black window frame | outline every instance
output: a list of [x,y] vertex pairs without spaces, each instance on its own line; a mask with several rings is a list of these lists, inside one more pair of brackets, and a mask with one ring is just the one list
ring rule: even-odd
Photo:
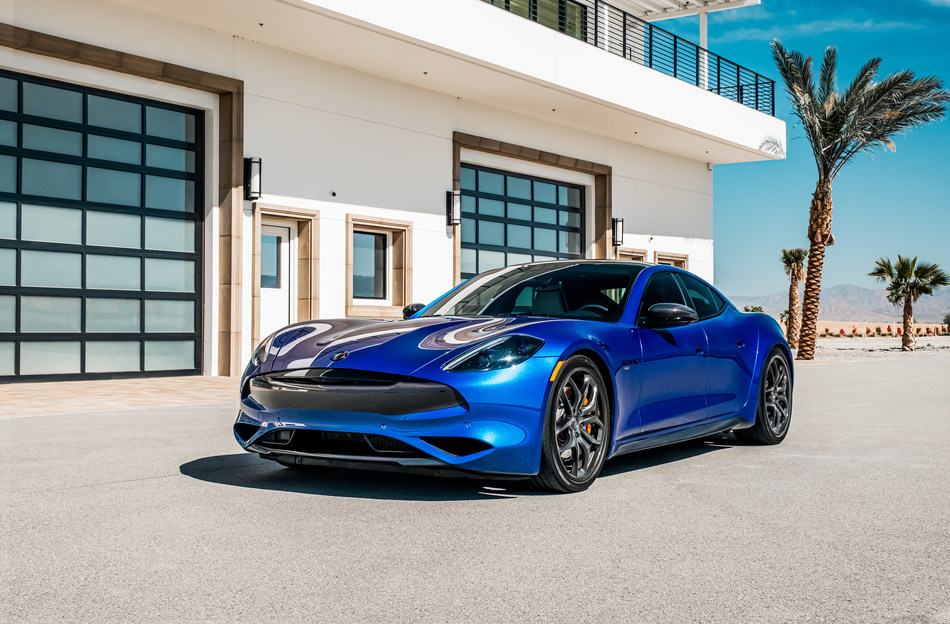
[[[498,201],[505,205],[505,216],[482,215],[477,209],[474,213],[462,212],[463,223],[460,227],[460,235],[465,220],[473,220],[475,230],[475,242],[460,242],[460,249],[470,249],[476,251],[492,251],[504,253],[513,253],[526,255],[539,256],[554,260],[584,259],[587,242],[586,190],[583,185],[501,169],[468,163],[461,163],[460,168],[474,170],[476,178],[476,190],[461,188],[462,198],[468,197]],[[559,241],[560,231],[579,235],[581,252],[577,253],[542,250],[535,246],[534,237],[536,228],[552,230]],[[573,207],[563,204],[546,202],[534,198],[534,182],[575,189],[579,194],[579,206]],[[576,227],[557,223],[544,223],[536,221],[534,217],[536,207],[538,208],[578,214],[580,226]],[[483,221],[502,224],[505,230],[505,245],[484,244],[479,241],[479,224]],[[514,247],[508,244],[507,225],[524,226],[532,229],[532,248]],[[478,190],[478,171],[501,175],[504,179],[504,192],[500,194]],[[532,191],[530,199],[509,195],[509,178],[516,178],[530,181]],[[508,217],[508,203],[530,206],[532,211],[531,219],[527,220]],[[461,271],[461,278],[466,279],[486,271],[477,265],[474,273]]]
[[[200,375],[203,356],[203,308],[205,148],[205,114],[203,110],[27,74],[0,69],[0,77],[17,81],[17,111],[0,110],[0,120],[17,122],[17,146],[0,145],[0,154],[17,158],[16,187],[15,192],[0,192],[0,201],[16,204],[16,239],[0,239],[0,249],[14,249],[16,260],[14,286],[0,286],[0,296],[15,296],[14,332],[0,332],[0,342],[14,344],[14,375],[0,375],[0,383],[69,380]],[[22,240],[23,204],[78,209],[81,213],[81,243],[57,243]],[[80,299],[80,332],[21,332],[21,297],[48,296]],[[22,194],[23,158],[80,166],[82,171],[80,199],[65,199]],[[80,288],[22,286],[22,254],[24,250],[64,252],[80,254]],[[21,345],[28,342],[79,342],[80,372],[21,375]],[[23,108],[23,83],[32,83],[78,93],[82,96],[82,122],[75,122],[25,114]],[[140,248],[96,246],[85,244],[89,211],[140,216]],[[86,288],[87,258],[90,254],[139,258],[139,290],[113,290]],[[133,206],[87,201],[87,171],[90,167],[135,173],[140,176],[139,205]],[[118,299],[139,301],[139,330],[135,332],[87,332],[86,303],[88,299]],[[137,342],[139,346],[139,365],[137,371],[86,372],[86,342]],[[193,332],[146,332],[145,300],[193,301],[194,305]],[[141,125],[139,133],[90,125],[88,102],[90,95],[141,105]],[[146,250],[146,225],[148,217],[194,222],[193,251]],[[146,291],[146,263],[148,259],[193,261],[193,291]],[[192,182],[192,212],[147,207],[146,183],[149,175]],[[83,136],[81,156],[22,148],[24,124],[78,132]],[[146,342],[189,341],[194,343],[193,366],[184,369],[146,370]],[[147,116],[149,108],[169,110],[193,116],[194,122],[194,141],[181,141],[148,134]],[[88,157],[89,134],[137,142],[141,152],[140,165]],[[148,144],[194,152],[194,172],[153,167],[146,165]]]
[[[673,273],[680,284],[681,289],[685,294],[693,310],[697,313],[699,322],[718,317],[723,313],[727,306],[726,302],[713,288],[698,277],[688,274]],[[718,304],[716,312],[712,314],[701,315],[692,294],[690,293],[687,281],[689,278],[707,287],[715,299]]]

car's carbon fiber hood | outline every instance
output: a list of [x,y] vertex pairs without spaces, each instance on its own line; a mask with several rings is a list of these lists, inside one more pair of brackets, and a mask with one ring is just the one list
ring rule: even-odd
[[427,317],[400,321],[380,321],[357,319],[341,319],[300,323],[281,330],[273,340],[263,372],[317,367],[324,368],[347,368],[408,375],[448,353],[513,329],[547,321],[547,319],[506,317],[492,318]]

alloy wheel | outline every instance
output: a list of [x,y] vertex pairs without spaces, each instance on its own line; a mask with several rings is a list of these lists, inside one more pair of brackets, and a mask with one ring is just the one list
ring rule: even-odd
[[777,436],[783,435],[788,426],[790,417],[790,394],[791,390],[789,369],[785,359],[779,355],[771,359],[766,373],[765,396],[765,414],[768,425],[773,434]]
[[554,420],[555,441],[557,446],[557,455],[565,474],[576,480],[584,480],[592,471],[599,470],[605,450],[606,430],[604,425],[605,403],[602,391],[595,377],[583,368],[578,368],[570,373],[563,381],[557,395],[557,405]]

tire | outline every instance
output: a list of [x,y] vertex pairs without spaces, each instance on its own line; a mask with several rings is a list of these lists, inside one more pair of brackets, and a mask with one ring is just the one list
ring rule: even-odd
[[542,434],[540,473],[532,479],[535,486],[549,491],[566,493],[587,490],[602,470],[610,442],[611,420],[610,401],[603,378],[593,361],[583,356],[573,356],[564,362],[550,391]]
[[743,442],[767,445],[780,444],[787,435],[792,415],[792,385],[791,366],[787,357],[780,349],[776,348],[770,352],[764,363],[761,376],[755,422],[751,428],[734,430],[735,437]]

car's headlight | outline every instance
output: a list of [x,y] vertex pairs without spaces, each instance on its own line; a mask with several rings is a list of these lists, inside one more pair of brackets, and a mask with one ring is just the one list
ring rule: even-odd
[[276,331],[262,341],[253,354],[250,363],[254,366],[261,366],[266,361],[269,349],[277,333]]
[[496,370],[510,367],[520,363],[529,358],[540,349],[544,341],[530,336],[520,335],[509,335],[490,340],[475,347],[454,358],[442,366],[443,370],[453,372],[468,372]]

